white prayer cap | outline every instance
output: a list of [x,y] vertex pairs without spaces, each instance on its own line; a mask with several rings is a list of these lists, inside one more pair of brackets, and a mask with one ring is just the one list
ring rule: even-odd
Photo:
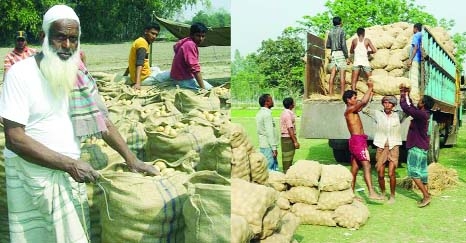
[[75,20],[79,23],[80,22],[78,17],[75,12],[71,7],[64,5],[56,5],[52,7],[44,14],[42,28],[46,36],[47,35],[51,24],[55,21],[62,19],[70,19]]

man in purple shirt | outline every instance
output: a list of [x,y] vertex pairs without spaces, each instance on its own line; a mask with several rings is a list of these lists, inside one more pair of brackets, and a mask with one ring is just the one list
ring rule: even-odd
[[171,79],[174,80],[174,84],[179,86],[181,88],[193,89],[194,90],[205,89],[209,90],[213,87],[202,78],[201,69],[199,61],[199,52],[198,47],[205,39],[207,28],[203,23],[194,23],[190,28],[190,36],[179,40],[174,46],[175,55],[173,59],[170,75]]
[[407,159],[408,169],[408,176],[411,177],[417,186],[421,191],[423,195],[423,199],[418,203],[418,207],[425,207],[430,203],[431,198],[427,188],[428,179],[427,160],[427,153],[429,149],[429,139],[428,130],[431,111],[434,104],[434,101],[432,97],[425,95],[420,99],[416,107],[414,106],[410,97],[409,98],[410,89],[401,85],[400,90],[400,106],[405,113],[413,118],[411,121],[408,132],[406,142],[406,149],[408,149],[408,155]]

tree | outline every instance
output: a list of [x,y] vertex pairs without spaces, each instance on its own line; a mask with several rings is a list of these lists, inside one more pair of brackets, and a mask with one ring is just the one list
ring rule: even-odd
[[333,26],[331,19],[335,16],[341,17],[347,34],[347,38],[353,35],[358,27],[367,27],[377,25],[384,25],[396,22],[409,22],[414,23],[419,22],[425,25],[437,26],[437,21],[433,15],[423,11],[426,7],[416,5],[413,0],[341,0],[337,1],[328,1],[324,4],[329,10],[313,16],[304,16],[302,21],[297,21],[301,26],[292,29],[296,32],[301,33],[309,32],[324,38],[327,33]]
[[[346,0],[332,1],[328,0],[325,4],[328,10],[313,16],[303,16],[303,20],[297,21],[301,26],[288,28],[288,33],[298,35],[304,35],[307,31],[323,38],[333,26],[331,19],[335,16],[340,16],[341,18],[348,38],[353,35],[358,27],[368,27],[376,25],[385,25],[396,22],[422,23],[423,25],[443,27],[449,31],[455,24],[454,20],[440,19],[440,22],[431,14],[424,11],[425,7],[415,4],[415,0]],[[461,70],[466,50],[466,33],[453,36],[453,40],[456,45],[457,53],[454,55]]]
[[273,40],[269,39],[262,42],[261,46],[255,56],[255,61],[257,65],[257,69],[263,74],[264,74],[267,82],[265,85],[273,87],[278,87],[284,92],[291,94],[301,93],[303,89],[303,83],[304,63],[303,58],[305,51],[301,38],[284,33],[276,39],[278,40]]
[[241,56],[238,50],[235,51],[234,59],[231,65],[231,92],[232,96],[236,101],[245,100],[249,100],[253,99],[257,97],[261,89],[264,85],[265,80],[265,76],[256,68],[256,64],[255,55],[249,55],[244,58]]
[[[39,32],[42,31],[42,18],[44,13],[52,6],[56,4],[65,4],[75,9],[76,13],[80,17],[82,36],[81,40],[85,42],[107,42],[129,40],[141,35],[144,26],[152,20],[153,13],[162,17],[169,18],[186,6],[193,6],[199,3],[210,4],[210,0],[140,0],[136,1],[132,0],[37,0],[19,0],[17,1],[0,1],[0,11],[3,15],[0,19],[0,35],[5,37],[14,36],[15,31],[20,30],[25,30],[29,34],[31,43],[38,42],[39,36]],[[0,38],[0,44],[11,44],[11,38]]]
[[214,12],[206,11],[201,10],[193,17],[192,22],[199,22],[203,23],[207,26],[212,27],[223,27],[230,26],[231,24],[231,16],[229,12],[228,13],[225,9],[221,9],[219,10]]

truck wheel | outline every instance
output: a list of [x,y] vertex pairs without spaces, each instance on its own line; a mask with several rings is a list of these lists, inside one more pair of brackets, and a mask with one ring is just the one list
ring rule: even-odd
[[348,150],[340,149],[333,149],[333,155],[336,162],[345,163],[350,163],[350,152]]
[[333,151],[333,155],[336,162],[344,162],[348,163],[351,162],[350,159],[350,153],[348,149],[348,140],[346,139],[329,139],[328,143],[330,147],[331,147]]
[[430,142],[429,147],[428,156],[427,160],[428,164],[438,162],[440,149],[440,136],[439,129],[438,125],[436,121],[433,121],[431,134],[430,135]]

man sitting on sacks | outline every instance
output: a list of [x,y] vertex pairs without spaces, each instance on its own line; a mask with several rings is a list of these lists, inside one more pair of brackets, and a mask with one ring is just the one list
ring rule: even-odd
[[14,243],[29,242],[41,243],[60,242],[89,242],[89,223],[86,186],[83,182],[95,182],[99,177],[99,173],[87,162],[80,160],[80,139],[89,136],[100,136],[125,159],[130,170],[136,172],[145,172],[152,175],[158,174],[154,167],[139,161],[130,150],[116,128],[106,116],[107,111],[97,90],[96,83],[80,63],[79,49],[80,27],[79,19],[73,9],[65,5],[55,5],[45,13],[42,26],[45,36],[42,47],[43,51],[39,54],[24,60],[11,67],[6,76],[0,101],[0,115],[4,120],[4,128],[6,140],[5,163],[9,218],[10,238]]

